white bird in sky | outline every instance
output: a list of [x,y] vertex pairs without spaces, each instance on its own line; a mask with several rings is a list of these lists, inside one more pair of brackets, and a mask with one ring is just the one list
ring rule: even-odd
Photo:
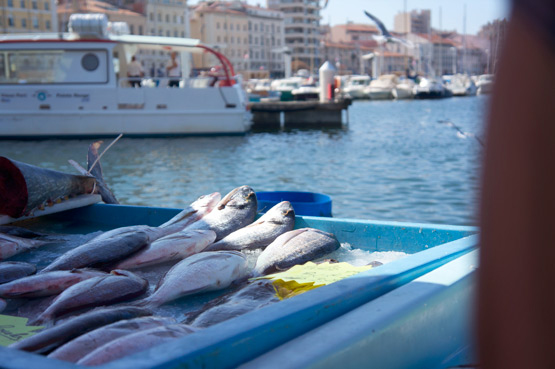
[[395,42],[400,43],[409,48],[413,48],[414,44],[410,41],[397,37],[393,36],[386,28],[382,22],[376,17],[366,11],[364,12],[371,20],[375,22],[382,35],[374,35],[373,37],[378,43],[382,44],[388,42]]

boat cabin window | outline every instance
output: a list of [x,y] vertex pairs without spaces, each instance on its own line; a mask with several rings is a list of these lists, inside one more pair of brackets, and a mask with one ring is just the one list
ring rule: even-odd
[[2,68],[0,75],[0,84],[63,84],[84,83],[101,84],[108,83],[108,54],[106,50],[43,49],[41,50],[4,50],[0,52],[0,64]]

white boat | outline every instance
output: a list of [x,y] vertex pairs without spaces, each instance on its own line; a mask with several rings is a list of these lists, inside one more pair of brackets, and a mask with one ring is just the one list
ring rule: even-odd
[[415,85],[414,81],[408,78],[404,77],[399,79],[395,87],[392,92],[394,98],[398,100],[403,99],[409,99],[413,98],[413,93]]
[[493,88],[493,75],[489,74],[485,74],[479,76],[476,83],[477,89],[477,93],[478,95],[491,93]]
[[292,90],[291,92],[295,101],[318,100],[320,95],[320,87],[315,83],[301,84],[298,88]]
[[477,91],[477,87],[476,86],[470,77],[464,74],[457,74],[449,76],[443,76],[444,86],[452,92],[453,96],[472,96],[476,95]]
[[[22,34],[0,35],[0,138],[52,138],[94,136],[111,136],[122,133],[126,136],[159,136],[205,134],[242,134],[250,129],[246,96],[239,76],[235,76],[231,63],[221,54],[193,39],[111,34],[107,32],[107,19],[97,14],[92,16],[71,15],[72,31],[67,33],[22,35]],[[131,59],[139,50],[174,51],[180,54],[210,52],[222,63],[220,76],[202,77],[191,79],[176,77],[171,79],[179,79],[179,88],[166,88],[168,78],[141,79],[141,88],[132,88],[126,71]],[[182,75],[189,75],[189,71],[182,67]],[[182,56],[183,66],[189,60]]]
[[428,78],[422,77],[419,82],[414,89],[414,98],[419,99],[432,99],[443,98],[451,96],[451,93],[443,85],[439,79],[433,78]]
[[371,82],[371,78],[366,75],[355,75],[350,78],[347,84],[343,90],[343,92],[348,94],[353,99],[368,99],[369,97],[367,93],[366,88]]
[[396,87],[397,81],[397,76],[392,74],[388,74],[386,75],[381,75],[376,79],[371,81],[369,85],[365,90],[369,97],[373,100],[387,100],[395,98],[393,92]]
[[304,82],[306,78],[298,77],[292,77],[288,78],[280,79],[272,81],[271,85],[271,89],[280,93],[281,101],[291,101],[294,99],[292,91],[299,88]]

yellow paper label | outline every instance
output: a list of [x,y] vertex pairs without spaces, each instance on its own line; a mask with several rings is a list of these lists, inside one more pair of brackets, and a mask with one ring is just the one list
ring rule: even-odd
[[255,279],[270,279],[274,280],[273,285],[277,295],[281,299],[286,299],[305,292],[340,280],[370,269],[373,266],[364,266],[356,267],[344,262],[342,263],[327,263],[317,264],[310,262],[303,265],[297,265],[286,271],[257,278]]
[[0,315],[0,346],[7,346],[13,343],[23,339],[31,336],[37,333],[45,327],[39,326],[26,326],[28,319],[26,318],[17,317],[5,315]]

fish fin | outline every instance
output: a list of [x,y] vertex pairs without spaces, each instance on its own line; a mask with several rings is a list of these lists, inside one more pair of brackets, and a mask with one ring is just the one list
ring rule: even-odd
[[104,141],[96,141],[89,146],[87,158],[88,171],[96,180],[99,191],[103,201],[108,204],[119,204],[119,202],[104,181],[102,170],[99,159],[101,155],[99,157],[98,150],[103,142]]

